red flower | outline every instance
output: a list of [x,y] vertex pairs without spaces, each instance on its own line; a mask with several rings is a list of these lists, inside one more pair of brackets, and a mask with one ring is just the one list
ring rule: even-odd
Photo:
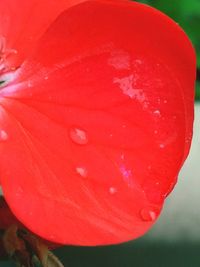
[[176,182],[178,173],[188,153],[191,141],[192,133],[195,70],[195,54],[190,42],[182,30],[169,18],[148,6],[129,1],[105,0],[84,1],[50,0],[2,0],[0,4],[0,111],[0,179],[6,201],[17,218],[30,230],[46,239],[64,244],[93,245],[118,243],[139,237],[149,229],[158,217],[165,198]]

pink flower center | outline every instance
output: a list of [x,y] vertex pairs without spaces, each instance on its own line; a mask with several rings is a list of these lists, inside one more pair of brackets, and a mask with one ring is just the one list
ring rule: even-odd
[[6,41],[5,37],[1,36],[0,37],[0,87],[2,87],[6,85],[7,83],[7,79],[5,79],[10,77],[11,76],[7,74],[11,72],[12,72],[18,68],[13,66],[12,65],[13,58],[17,53],[17,51],[15,49],[9,48],[6,47]]

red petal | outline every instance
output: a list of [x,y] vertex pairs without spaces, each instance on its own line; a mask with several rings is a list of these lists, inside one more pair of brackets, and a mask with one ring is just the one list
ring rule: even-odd
[[86,0],[43,0],[42,1],[38,0],[4,0],[0,2],[0,49],[1,47],[1,42],[4,42],[6,52],[9,56],[8,60],[11,68],[18,67],[27,54],[30,53],[38,39],[39,39],[49,26],[56,18],[61,12],[72,6],[80,3],[86,1]]
[[195,56],[192,46],[180,28],[168,18],[159,12],[144,5],[126,2],[89,1],[66,11],[55,21],[41,39],[35,52],[22,66],[18,74],[18,84],[5,87],[1,92],[1,122],[3,140],[0,146],[2,156],[0,166],[2,185],[5,196],[13,212],[28,228],[45,238],[57,242],[68,244],[91,245],[118,243],[139,237],[151,227],[159,213],[165,197],[174,185],[180,168],[189,150],[190,140],[192,130],[195,69]]

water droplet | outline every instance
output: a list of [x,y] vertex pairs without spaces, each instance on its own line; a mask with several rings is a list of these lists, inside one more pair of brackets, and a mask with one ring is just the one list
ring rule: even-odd
[[119,51],[115,51],[111,53],[111,56],[108,61],[108,64],[112,66],[116,69],[118,70],[129,69],[130,67],[130,56],[127,52],[120,50]]
[[163,103],[166,104],[169,102],[166,100],[164,100]]
[[47,76],[45,76],[44,79],[47,80],[50,78]]
[[158,130],[154,130],[154,134],[158,134]]
[[88,142],[88,138],[87,133],[83,130],[79,128],[75,127],[71,127],[69,133],[71,140],[75,143],[81,145],[86,145]]
[[160,144],[159,146],[161,149],[165,148],[165,145],[164,144]]
[[135,59],[134,62],[135,63],[139,65],[142,65],[143,63],[144,62],[140,59]]
[[6,131],[4,130],[0,130],[0,141],[6,141],[8,139],[8,135]]
[[143,221],[154,221],[156,219],[157,215],[157,214],[153,208],[149,207],[145,208],[143,208],[140,212],[141,217]]
[[137,100],[141,103],[143,103],[144,102],[146,98],[144,93],[142,89],[136,88],[135,88],[134,84],[137,79],[133,74],[123,78],[114,78],[113,83],[117,83],[118,84],[120,89],[122,90],[123,94],[128,96],[132,99],[136,99]]
[[114,187],[110,187],[109,189],[109,193],[113,195],[113,194],[117,193],[117,189]]
[[161,115],[160,110],[155,110],[153,113],[154,115],[159,116]]
[[125,155],[123,154],[122,153],[120,157],[123,161],[125,159]]
[[78,167],[77,166],[76,171],[81,177],[86,178],[88,174],[87,169],[82,167]]
[[27,85],[29,88],[33,87],[33,83],[30,81],[29,80]]

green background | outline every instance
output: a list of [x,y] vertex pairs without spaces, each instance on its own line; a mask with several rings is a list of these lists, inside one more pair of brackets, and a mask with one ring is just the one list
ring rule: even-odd
[[[105,247],[90,248],[78,247],[64,247],[56,250],[55,253],[63,263],[65,267],[199,267],[200,265],[200,244],[196,243],[172,242],[174,243],[164,242],[155,242],[149,240],[147,235],[139,239],[125,244],[113,246]],[[15,267],[14,263],[10,261],[4,261],[0,263],[0,267]]]
[[[124,244],[115,246],[91,248],[77,247],[64,247],[56,250],[55,252],[66,266],[73,267],[130,267],[134,266],[141,267],[193,267],[200,266],[200,244],[195,242],[170,242],[162,241],[158,242],[151,238],[151,231],[140,239]],[[145,3],[153,6],[167,14],[175,20],[186,32],[195,46],[197,54],[197,66],[199,70],[200,68],[200,0],[146,0],[137,2]],[[200,100],[200,77],[197,76],[196,99]],[[10,267],[15,265],[11,262],[7,261],[0,262],[0,266],[5,267]]]
[[142,0],[140,1],[136,1],[139,2],[144,3],[152,6],[160,10],[169,16],[177,22],[185,31],[191,40],[196,50],[197,58],[197,71],[196,96],[196,100],[200,100],[200,0]]

